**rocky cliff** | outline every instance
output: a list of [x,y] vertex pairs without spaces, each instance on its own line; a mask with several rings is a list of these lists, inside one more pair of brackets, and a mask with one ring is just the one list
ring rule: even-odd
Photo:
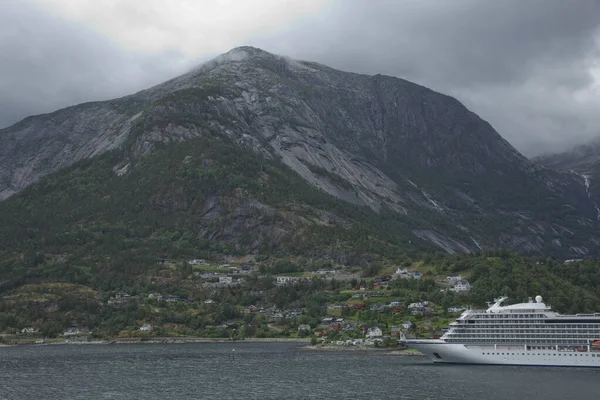
[[293,60],[250,47],[241,46],[184,75],[134,95],[106,102],[84,104],[45,115],[30,117],[0,132],[0,197],[6,199],[50,172],[112,149],[119,149],[123,154],[113,167],[115,175],[129,174],[139,158],[175,143],[203,136],[220,138],[269,159],[281,161],[312,185],[345,202],[366,207],[377,213],[390,212],[398,217],[398,226],[408,227],[415,238],[424,239],[447,251],[467,252],[487,246],[511,248],[526,253],[545,253],[569,256],[596,253],[600,244],[595,203],[590,200],[584,180],[579,176],[541,167],[522,156],[489,125],[455,99],[401,79],[381,75],[369,76],[338,71],[316,63]]

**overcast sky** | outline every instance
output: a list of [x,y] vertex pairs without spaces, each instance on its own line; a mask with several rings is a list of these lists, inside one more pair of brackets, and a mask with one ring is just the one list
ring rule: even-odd
[[86,101],[106,99],[131,93],[175,76],[200,63],[240,45],[253,45],[275,53],[318,62],[349,71],[373,74],[380,73],[401,77],[454,96],[489,122],[519,150],[529,156],[574,145],[600,135],[600,0],[201,0],[0,0],[0,127],[8,126],[26,116]]

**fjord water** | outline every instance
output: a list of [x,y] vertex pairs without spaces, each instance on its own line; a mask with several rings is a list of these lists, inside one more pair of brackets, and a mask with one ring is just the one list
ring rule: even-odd
[[0,348],[0,399],[14,400],[27,399],[245,399],[364,399],[381,398],[404,399],[572,399],[595,399],[600,391],[600,369],[447,365],[434,365],[424,358],[391,356],[370,352],[307,351],[298,348],[298,343],[239,343],[104,345],[41,346]]

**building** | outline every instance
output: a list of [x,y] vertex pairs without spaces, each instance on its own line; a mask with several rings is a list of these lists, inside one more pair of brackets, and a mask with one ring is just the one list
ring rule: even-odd
[[308,332],[312,329],[311,328],[309,324],[300,324],[297,329],[299,333],[300,332]]
[[277,276],[276,279],[277,284],[285,284],[292,283],[298,280],[298,278],[297,277],[283,276]]
[[321,270],[314,271],[313,274],[324,275],[332,275],[336,273],[336,271],[335,270],[331,270],[319,269]]
[[456,292],[465,292],[469,291],[471,287],[470,286],[469,282],[467,280],[463,279],[456,282],[455,283],[449,290]]
[[151,326],[153,325],[148,324],[144,324],[140,327],[140,331],[151,331],[153,327]]
[[371,327],[367,329],[366,336],[370,338],[381,337],[383,334],[382,330],[378,327],[374,326],[376,327]]
[[219,284],[229,285],[233,283],[233,278],[229,276],[220,276],[219,279]]
[[412,322],[407,320],[402,323],[402,327],[406,330],[411,329],[413,327],[413,323]]

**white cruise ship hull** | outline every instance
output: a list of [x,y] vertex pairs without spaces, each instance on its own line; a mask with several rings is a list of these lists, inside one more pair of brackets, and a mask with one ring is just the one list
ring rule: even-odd
[[501,365],[548,366],[575,367],[600,367],[600,352],[584,352],[564,351],[553,349],[528,349],[523,345],[511,345],[505,344],[501,345],[448,343],[443,340],[407,340],[406,344],[410,347],[418,350],[431,359],[435,363],[478,364]]

